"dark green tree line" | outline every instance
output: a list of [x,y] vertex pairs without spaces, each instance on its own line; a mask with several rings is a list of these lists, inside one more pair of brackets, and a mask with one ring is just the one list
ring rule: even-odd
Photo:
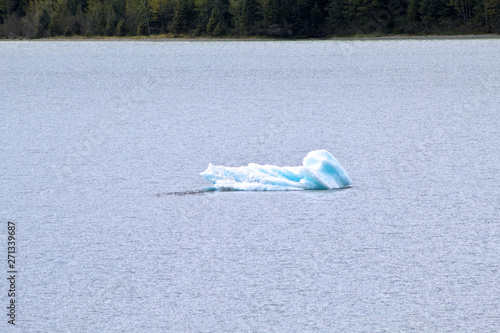
[[14,38],[18,37],[31,38],[78,35],[87,36],[131,36],[155,34],[163,34],[193,36],[263,36],[286,37],[319,37],[331,35],[381,34],[444,34],[467,33],[500,33],[500,0],[275,0],[0,0],[0,37]]

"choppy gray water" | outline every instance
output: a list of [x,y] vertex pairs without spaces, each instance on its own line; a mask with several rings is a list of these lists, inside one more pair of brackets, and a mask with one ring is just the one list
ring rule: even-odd
[[[500,324],[500,56],[500,40],[303,41],[299,42],[84,42],[0,42],[0,192],[2,251],[6,254],[7,219],[17,223],[18,265],[17,332],[382,332],[387,331],[484,332],[497,330]],[[203,192],[201,188],[211,185],[198,175],[210,163],[235,167],[251,163],[298,166],[304,156],[314,149],[327,149],[338,159],[353,180],[353,188],[335,191],[266,192]],[[0,327],[7,328],[7,281],[1,284],[3,317]]]

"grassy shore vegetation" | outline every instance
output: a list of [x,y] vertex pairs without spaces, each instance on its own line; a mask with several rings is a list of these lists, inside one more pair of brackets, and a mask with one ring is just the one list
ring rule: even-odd
[[294,38],[309,37],[366,35],[377,36],[397,34],[419,35],[432,34],[469,34],[500,33],[500,0],[287,0],[0,0],[0,38],[42,38],[58,36],[135,36],[161,35],[191,37],[201,36],[248,37],[290,37]]

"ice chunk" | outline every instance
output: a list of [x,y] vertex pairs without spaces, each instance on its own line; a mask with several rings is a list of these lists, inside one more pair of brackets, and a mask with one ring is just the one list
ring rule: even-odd
[[346,172],[334,156],[325,150],[310,151],[303,160],[302,166],[290,167],[288,166],[280,167],[272,165],[260,165],[251,163],[247,166],[235,167],[215,166],[210,163],[208,167],[204,172],[200,173],[203,177],[213,184],[215,189],[222,190],[249,190],[254,191],[277,190],[321,190],[334,189],[346,187],[351,185],[351,180]]

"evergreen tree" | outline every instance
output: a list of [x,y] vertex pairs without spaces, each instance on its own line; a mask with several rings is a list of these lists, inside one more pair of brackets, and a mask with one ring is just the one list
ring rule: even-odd
[[497,33],[500,33],[500,0],[485,0],[484,4],[485,12],[485,25],[489,31]]
[[261,8],[260,3],[256,0],[236,0],[230,3],[230,8],[234,21],[235,28],[237,33],[242,36],[254,35],[258,33],[259,29],[259,21],[261,21]]
[[174,0],[149,0],[150,10],[150,22],[152,31],[156,33],[166,33],[170,31],[173,20],[177,6],[178,1]]
[[207,23],[206,32],[214,36],[220,36],[224,34],[228,33],[232,25],[232,19],[233,15],[231,14],[230,9],[229,0],[213,0],[211,4],[210,18]]
[[195,10],[194,1],[190,0],[178,0],[176,5],[175,12],[173,22],[173,31],[177,33],[188,32],[192,28],[194,24],[195,14]]

